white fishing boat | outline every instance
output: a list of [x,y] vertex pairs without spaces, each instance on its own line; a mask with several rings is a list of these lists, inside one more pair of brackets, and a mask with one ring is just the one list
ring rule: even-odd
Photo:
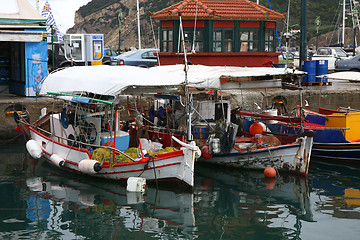
[[[52,95],[64,100],[63,110],[57,111],[51,111],[32,124],[29,123],[19,115],[16,116],[19,123],[28,130],[31,139],[26,144],[27,150],[34,159],[43,157],[51,163],[58,167],[69,171],[102,178],[120,180],[125,180],[131,177],[141,177],[154,181],[179,182],[187,187],[194,187],[194,165],[195,159],[200,150],[193,141],[186,143],[174,138],[182,146],[179,148],[161,149],[161,145],[154,143],[142,148],[141,144],[131,147],[129,132],[120,130],[120,115],[121,94],[125,94],[134,90],[138,90],[142,93],[148,91],[157,93],[170,90],[169,88],[183,84],[183,80],[174,79],[172,75],[164,72],[150,75],[147,69],[132,67],[90,66],[86,67],[72,67],[50,74],[43,83],[40,95]],[[148,81],[144,81],[145,76]]]

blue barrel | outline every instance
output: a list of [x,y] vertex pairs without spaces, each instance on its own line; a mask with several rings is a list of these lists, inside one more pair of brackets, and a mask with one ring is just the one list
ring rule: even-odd
[[197,125],[193,126],[192,133],[193,133],[193,137],[196,139],[207,139],[209,135],[209,127],[206,125],[204,125],[200,124],[202,125]]
[[302,68],[302,71],[304,71],[308,73],[308,75],[303,77],[302,80],[302,82],[306,82],[310,83],[311,82],[315,82],[316,80],[316,61],[304,61]]
[[[328,74],[328,60],[316,60],[316,76],[320,76],[323,75]],[[322,82],[327,82],[328,79],[326,78],[321,79],[320,77],[316,77],[316,81],[319,82],[324,81]]]

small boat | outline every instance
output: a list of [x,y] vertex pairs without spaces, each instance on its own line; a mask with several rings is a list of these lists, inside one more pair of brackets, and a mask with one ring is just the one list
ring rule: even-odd
[[[128,132],[121,129],[120,113],[122,109],[121,104],[126,104],[126,98],[122,100],[121,95],[127,88],[131,90],[145,88],[150,91],[161,92],[162,88],[169,88],[181,82],[168,80],[170,76],[159,73],[153,74],[153,80],[147,70],[135,67],[86,66],[67,68],[50,74],[44,81],[40,94],[51,96],[62,99],[64,103],[63,108],[58,111],[54,110],[45,114],[34,123],[29,123],[17,113],[15,117],[18,123],[28,132],[31,139],[26,143],[26,147],[31,156],[37,159],[43,157],[50,163],[60,168],[68,171],[106,179],[125,180],[131,177],[141,177],[151,181],[173,183],[179,183],[187,188],[192,188],[194,184],[194,167],[195,159],[200,151],[193,140],[187,143],[174,138],[181,147],[162,149],[158,143],[147,144],[148,148],[143,147],[140,141],[132,141]],[[151,83],[143,81],[145,75],[148,79]],[[143,93],[147,90],[139,90]],[[133,73],[129,77],[129,72]],[[102,81],[106,81],[105,85]]]
[[[345,161],[360,161],[360,130],[358,124],[360,117],[360,112],[358,111],[344,108],[338,110],[319,108],[319,112],[316,112],[304,109],[305,120],[303,127],[305,131],[312,131],[316,132],[312,154],[312,156],[329,159]],[[292,124],[281,122],[269,126],[271,131],[286,134],[293,134],[300,131],[301,126],[297,124]]]
[[[246,69],[240,74],[230,70],[222,75],[215,72],[213,68],[203,72],[196,71],[197,78],[203,80],[203,86],[210,86],[204,79],[208,79],[207,74],[212,73],[212,77],[218,75],[218,79],[211,79],[212,88],[203,90],[208,94],[194,93],[191,106],[193,111],[192,118],[192,138],[201,149],[202,153],[198,161],[200,162],[243,168],[258,170],[263,170],[270,166],[281,172],[289,172],[306,176],[308,172],[312,148],[313,138],[312,133],[293,136],[277,135],[269,133],[265,133],[261,126],[261,132],[254,134],[245,133],[243,129],[239,129],[239,125],[231,120],[232,113],[230,103],[221,93],[222,89],[238,87],[245,88],[258,88],[265,84],[270,87],[269,82],[262,80],[255,80],[252,78],[264,79],[265,76],[272,81],[272,87],[281,86],[281,81],[276,75],[276,79],[272,79],[277,73],[268,71],[264,68],[258,71],[254,71]],[[152,140],[157,140],[167,147],[174,146],[170,137],[177,133],[166,130],[172,128],[165,124],[162,130],[149,130]],[[300,121],[300,118],[292,118],[279,116],[263,115],[250,112],[238,111],[235,113],[244,116],[249,116],[266,121],[282,120],[286,119],[290,121]],[[184,116],[185,110],[178,107],[175,111],[175,115],[179,116]],[[164,100],[169,99],[169,96],[157,96],[157,98]],[[189,71],[189,79],[193,73]],[[177,101],[174,96],[171,101]],[[175,116],[169,119],[177,119]],[[180,106],[180,104],[175,104],[175,106]],[[169,122],[167,119],[163,122]]]
[[[207,147],[202,147],[202,156],[198,161],[234,167],[239,167],[251,169],[262,170],[268,167],[272,167],[281,172],[288,172],[307,176],[308,173],[313,142],[313,134],[309,132],[301,135],[279,135],[264,131],[264,125],[256,121],[250,124],[249,130],[242,129],[243,136],[239,137],[233,135],[232,125],[225,131],[219,135],[219,140],[214,142],[215,138],[209,140]],[[260,114],[243,111],[238,111],[235,113],[244,116],[255,116],[260,120]],[[275,116],[272,118],[268,115],[263,115],[264,119],[269,120],[280,119],[280,116]],[[234,147],[229,147],[228,143]]]

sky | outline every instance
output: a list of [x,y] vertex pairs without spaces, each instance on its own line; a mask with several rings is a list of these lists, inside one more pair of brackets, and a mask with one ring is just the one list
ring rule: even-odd
[[[74,19],[75,11],[77,11],[81,6],[85,5],[92,0],[48,0],[49,3],[57,25],[60,31],[60,32],[65,33],[67,29],[71,28],[74,24]],[[39,12],[41,13],[42,10],[45,4],[46,0],[39,0]],[[36,0],[28,0],[34,7],[36,10]]]

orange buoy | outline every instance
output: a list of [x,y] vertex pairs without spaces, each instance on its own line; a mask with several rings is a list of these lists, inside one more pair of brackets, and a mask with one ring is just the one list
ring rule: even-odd
[[263,129],[262,125],[259,123],[255,121],[251,126],[250,125],[249,131],[252,136],[255,136],[257,134],[262,134],[264,130]]
[[276,170],[272,167],[267,167],[264,171],[264,175],[265,177],[269,177],[272,178],[276,176]]
[[206,159],[209,159],[213,157],[213,154],[210,154],[209,149],[209,147],[207,146],[203,146],[201,149],[201,156]]

